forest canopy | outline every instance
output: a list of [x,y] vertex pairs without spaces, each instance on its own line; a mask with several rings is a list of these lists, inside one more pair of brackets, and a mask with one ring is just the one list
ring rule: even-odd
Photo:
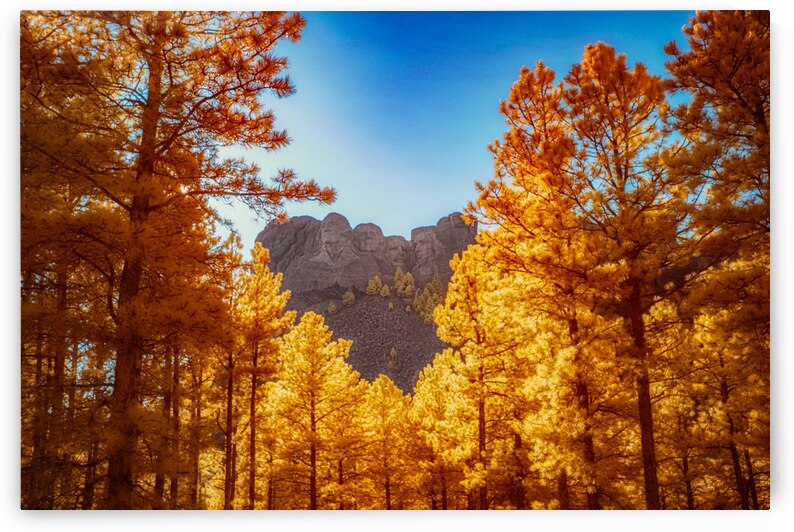
[[[237,237],[221,238],[216,200],[243,203],[264,220],[285,219],[287,201],[333,202],[336,191],[286,168],[269,177],[247,159],[225,157],[230,145],[278,150],[290,142],[267,103],[295,92],[279,43],[299,40],[306,21],[298,13],[50,11],[20,13],[21,280],[21,508],[32,509],[768,509],[770,504],[770,23],[768,11],[698,11],[683,29],[687,46],[666,45],[666,74],[659,77],[606,43],[592,43],[568,72],[558,73],[531,56],[500,104],[506,131],[490,144],[495,173],[481,178],[465,216],[479,227],[477,242],[451,261],[452,281],[416,287],[412,273],[398,269],[392,288],[374,276],[362,297],[403,296],[448,345],[421,373],[412,394],[404,394],[385,374],[368,383],[347,361],[351,342],[334,336],[320,313],[287,311],[290,295],[260,244],[245,254]],[[351,289],[342,306],[357,304]]]

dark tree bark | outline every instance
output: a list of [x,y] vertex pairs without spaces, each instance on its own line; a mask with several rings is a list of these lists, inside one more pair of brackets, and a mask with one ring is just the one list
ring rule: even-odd
[[134,189],[128,212],[132,240],[125,251],[119,288],[117,316],[117,340],[114,379],[109,426],[118,443],[112,446],[109,453],[106,509],[134,509],[134,493],[133,462],[136,452],[138,432],[131,409],[138,403],[138,378],[144,346],[144,338],[140,317],[136,315],[137,301],[140,295],[145,253],[135,236],[142,234],[146,226],[150,210],[150,184],[155,171],[157,139],[161,100],[161,79],[163,72],[162,44],[158,39],[148,56],[148,71],[147,100],[142,115],[141,134]]
[[754,473],[750,456],[748,449],[745,449],[744,452],[745,463],[747,470],[747,485],[752,501],[753,505],[753,509],[758,510],[759,506],[757,491],[754,478]]
[[81,509],[86,510],[93,509],[96,478],[96,471],[99,447],[99,444],[96,438],[92,438],[85,470],[84,480],[81,498]]
[[685,492],[687,503],[687,510],[695,510],[694,493],[691,476],[689,468],[688,456],[688,452],[685,452],[682,461],[682,471],[684,479]]
[[276,479],[271,473],[268,477],[267,498],[267,510],[275,510],[276,490]]
[[27,509],[45,509],[46,501],[42,500],[46,491],[47,482],[45,476],[48,471],[45,461],[46,428],[47,392],[45,370],[44,366],[43,339],[44,335],[40,326],[37,333],[34,353],[35,359],[35,366],[34,415],[32,441],[32,458],[29,466],[23,470],[23,484],[27,489],[22,489],[23,507]]
[[446,476],[442,469],[441,478],[441,496],[442,510],[448,510],[448,498],[447,485]]
[[256,494],[256,401],[257,379],[258,357],[258,342],[255,341],[253,346],[252,363],[250,406],[249,418],[250,432],[249,457],[250,461],[249,480],[248,509],[253,510],[255,506]]
[[172,395],[173,385],[170,378],[172,371],[172,360],[171,353],[165,353],[165,362],[163,370],[164,380],[164,384],[162,408],[162,414],[164,422],[164,429],[162,434],[158,438],[156,459],[157,467],[155,478],[153,500],[152,505],[153,509],[162,509],[164,505],[164,492],[166,472],[166,464],[170,463],[169,456],[171,449],[171,443],[169,440],[171,409]]
[[193,378],[194,389],[191,395],[191,404],[190,408],[191,418],[191,426],[189,452],[190,456],[189,499],[191,509],[197,509],[199,501],[199,489],[200,477],[199,473],[200,441],[201,409],[200,391],[202,382],[202,370],[199,366],[197,376],[194,372],[194,380]]
[[234,497],[235,474],[234,459],[233,431],[234,427],[233,420],[234,365],[234,356],[230,349],[228,356],[227,364],[228,376],[227,380],[226,401],[225,446],[225,463],[224,510],[232,509]]
[[568,482],[568,476],[566,471],[562,470],[558,475],[557,479],[558,489],[558,498],[561,511],[562,510],[570,510],[570,502]]
[[524,484],[525,473],[523,467],[522,458],[520,454],[522,447],[522,440],[520,434],[515,433],[513,446],[514,450],[514,457],[516,464],[516,472],[512,480],[511,487],[512,502],[516,509],[526,509],[526,498]]
[[634,356],[637,363],[638,374],[636,378],[638,413],[641,437],[641,448],[644,478],[644,486],[646,505],[646,509],[661,509],[654,437],[654,429],[650,388],[650,381],[647,363],[647,350],[641,293],[640,288],[640,280],[636,279],[631,282],[631,294],[628,302],[630,325],[630,332],[633,340]]
[[[597,510],[601,508],[596,477],[596,461],[592,431],[590,408],[590,398],[586,381],[584,376],[577,368],[576,373],[575,391],[578,408],[585,421],[581,438],[583,446],[583,460],[587,476],[586,498],[588,510]],[[579,334],[578,319],[568,319],[569,334],[571,342],[577,350],[573,363],[578,367],[579,349]]]
[[170,451],[172,468],[171,469],[169,501],[169,508],[173,510],[178,508],[179,478],[179,473],[181,460],[180,453],[180,403],[181,399],[180,388],[180,361],[178,351],[174,350],[173,355],[172,405],[171,423],[170,430],[170,437],[172,444]]
[[317,453],[316,442],[317,430],[316,423],[315,400],[314,396],[312,394],[310,409],[310,432],[311,436],[310,449],[310,510],[317,510]]
[[[728,447],[735,479],[736,489],[739,496],[740,507],[744,510],[749,510],[749,501],[748,490],[744,479],[739,452],[734,440],[736,431],[733,419],[728,413],[729,442]],[[729,398],[730,390],[727,380],[723,378],[720,382],[721,399],[723,404],[727,404]],[[724,361],[720,353],[719,361],[721,367],[724,367]]]

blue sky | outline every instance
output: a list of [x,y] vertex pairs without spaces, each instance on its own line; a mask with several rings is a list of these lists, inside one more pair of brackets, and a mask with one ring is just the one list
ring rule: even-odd
[[[580,62],[585,45],[602,40],[628,56],[629,63],[642,62],[655,74],[664,74],[664,44],[674,39],[684,44],[681,28],[694,13],[690,11],[632,11],[504,12],[303,12],[308,24],[299,43],[281,45],[278,52],[290,58],[289,74],[298,92],[285,99],[264,98],[276,113],[277,127],[286,129],[292,141],[288,147],[273,153],[250,149],[245,156],[257,162],[267,176],[279,168],[292,168],[300,175],[337,188],[338,200],[327,208],[308,203],[289,206],[290,216],[306,214],[321,218],[330,212],[342,212],[352,224],[375,222],[387,233],[409,236],[411,228],[435,223],[440,217],[462,209],[475,195],[474,182],[491,178],[494,164],[486,146],[507,131],[497,106],[507,96],[523,65],[532,67],[541,59],[562,77],[574,63]],[[251,212],[241,207],[223,213],[233,220],[247,248],[265,224],[254,220]]]

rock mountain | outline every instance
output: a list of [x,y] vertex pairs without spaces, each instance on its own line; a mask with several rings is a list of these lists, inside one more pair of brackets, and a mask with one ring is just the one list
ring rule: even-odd
[[[257,241],[270,250],[271,260],[270,269],[283,274],[282,287],[292,292],[288,307],[303,312],[311,310],[323,314],[335,336],[353,340],[349,361],[365,379],[372,381],[380,374],[386,374],[403,392],[411,392],[420,372],[446,345],[437,338],[434,325],[425,323],[410,307],[411,303],[393,294],[388,297],[366,295],[366,286],[374,275],[393,287],[393,275],[398,267],[414,276],[416,287],[421,290],[437,272],[445,288],[451,276],[450,259],[475,241],[476,227],[466,225],[459,212],[440,219],[436,225],[414,229],[409,240],[399,236],[385,236],[377,225],[366,223],[352,228],[346,218],[333,212],[320,221],[308,216],[294,217],[284,224],[271,223],[257,236]],[[350,289],[356,295],[353,305],[344,305],[340,299]],[[333,302],[338,312],[328,313],[328,305]]]
[[406,272],[411,272],[419,289],[430,282],[434,273],[438,273],[445,286],[452,274],[449,264],[450,258],[474,242],[476,226],[468,226],[457,212],[439,220],[436,225],[412,229],[410,241],[401,236],[385,236],[377,225],[364,223],[352,228],[345,217],[337,213],[330,213],[321,221],[309,216],[294,217],[282,224],[273,221],[257,236],[257,241],[270,250],[271,260],[270,269],[283,273],[283,287],[293,293],[293,309],[307,310],[323,300],[334,299],[339,289],[353,288],[364,292],[369,280],[377,274],[384,283],[391,284],[397,267]]

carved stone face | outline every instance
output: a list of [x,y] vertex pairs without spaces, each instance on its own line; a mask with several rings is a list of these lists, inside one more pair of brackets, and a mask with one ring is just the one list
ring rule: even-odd
[[321,250],[325,252],[334,263],[340,257],[343,248],[345,244],[349,239],[350,226],[346,219],[340,215],[334,214],[330,214],[322,221],[320,229]]
[[394,263],[397,266],[405,266],[405,250],[409,245],[403,237],[393,236],[391,237],[387,237],[386,248],[386,254],[390,261]]
[[415,248],[416,258],[418,264],[428,264],[435,255],[438,246],[436,237],[432,232],[428,231],[429,232],[422,232],[415,235],[413,241]]
[[385,243],[382,233],[378,227],[368,223],[367,225],[359,226],[354,230],[355,240],[357,249],[362,252],[373,253],[381,253]]

